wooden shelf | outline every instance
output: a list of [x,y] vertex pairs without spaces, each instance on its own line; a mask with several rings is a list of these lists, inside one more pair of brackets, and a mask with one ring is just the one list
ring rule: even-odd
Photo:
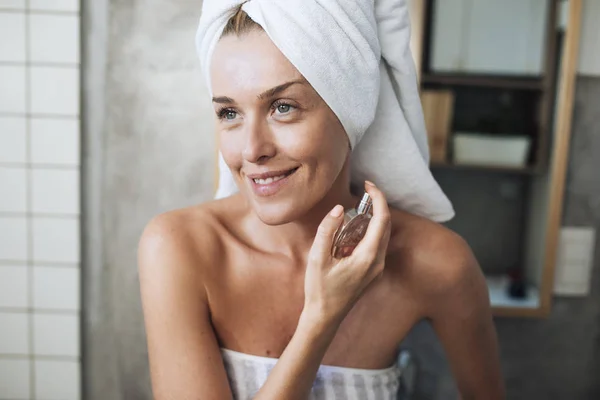
[[528,289],[528,294],[526,298],[522,299],[516,299],[508,296],[508,280],[506,277],[490,276],[486,276],[486,281],[488,288],[490,303],[493,315],[497,317],[515,317],[538,318],[542,318],[546,316],[545,311],[541,308],[540,294],[537,288],[530,286]]
[[510,173],[532,175],[538,173],[538,169],[532,166],[524,167],[509,167],[505,166],[483,165],[462,164],[444,163],[431,163],[430,167],[432,170],[437,169],[463,170],[486,171],[503,173]]
[[[475,52],[465,53],[463,43],[443,56],[443,62],[432,63],[434,49],[444,48],[445,44],[454,45],[455,37],[444,36],[435,44],[436,5],[447,4],[441,0],[425,0],[419,12],[412,13],[420,20],[411,46],[419,74],[419,87],[423,91],[451,92],[454,96],[454,108],[448,124],[442,112],[436,111],[430,113],[439,124],[449,125],[447,141],[449,146],[451,132],[460,131],[486,132],[510,105],[511,118],[505,118],[504,124],[517,126],[509,129],[494,128],[493,131],[525,132],[532,137],[532,165],[517,167],[454,164],[451,156],[447,162],[431,163],[430,168],[435,172],[456,170],[455,177],[468,187],[471,176],[461,177],[471,171],[474,178],[493,179],[493,174],[503,174],[512,179],[525,178],[527,188],[522,201],[524,219],[518,227],[523,233],[520,237],[511,238],[522,242],[521,268],[531,284],[527,298],[518,299],[507,296],[507,278],[486,276],[493,315],[497,317],[526,318],[548,318],[552,310],[554,278],[568,160],[578,57],[578,45],[581,28],[582,0],[569,0],[567,29],[558,33],[556,26],[560,3],[556,1],[548,2],[549,6],[546,14],[541,75],[489,73],[468,74],[463,70],[449,70],[447,54],[459,55],[461,65],[472,65],[467,62]],[[473,14],[467,5],[458,6],[454,17],[446,21],[455,31],[470,32],[462,29],[463,20],[474,21]],[[463,208],[464,212],[456,217],[466,219],[454,225],[458,232],[464,227],[470,227],[468,208]],[[488,28],[480,22],[474,29],[483,32]],[[494,42],[476,44],[492,48]],[[454,179],[444,179],[448,185],[455,185]],[[473,199],[483,208],[483,199]],[[529,23],[524,29],[533,32]],[[485,56],[485,52],[480,52],[480,60]],[[437,12],[437,17],[445,15]]]
[[530,286],[528,289],[528,294],[526,298],[522,299],[516,299],[508,296],[508,279],[505,277],[487,276],[486,281],[488,288],[490,302],[494,316],[511,317],[523,317],[540,318],[545,316],[545,312],[541,307],[540,294],[537,288]]
[[544,90],[544,82],[542,78],[524,78],[505,76],[468,75],[464,74],[438,74],[424,73],[421,78],[421,84],[436,84],[454,86],[469,86],[482,87],[540,91]]

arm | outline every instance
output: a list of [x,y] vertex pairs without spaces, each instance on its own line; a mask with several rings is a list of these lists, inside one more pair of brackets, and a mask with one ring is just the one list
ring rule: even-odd
[[[454,234],[445,244],[441,246],[445,254],[443,263],[433,267],[436,273],[436,277],[431,277],[426,285],[428,296],[422,300],[426,307],[426,314],[431,320],[433,326],[446,352],[463,400],[478,399],[500,400],[505,398],[504,387],[500,365],[497,339],[491,312],[486,282],[478,264],[466,243]],[[430,285],[435,281],[436,286]]]
[[138,253],[140,284],[148,347],[153,394],[156,400],[194,400],[198,399],[219,400],[232,398],[218,344],[210,322],[207,299],[191,241],[184,231],[182,222],[167,215],[162,215],[151,221],[141,238]]

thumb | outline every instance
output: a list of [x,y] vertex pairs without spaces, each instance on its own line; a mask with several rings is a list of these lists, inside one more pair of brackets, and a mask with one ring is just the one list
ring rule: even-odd
[[317,231],[311,250],[311,256],[322,260],[330,256],[335,234],[342,221],[342,217],[345,209],[340,205],[336,205],[325,217],[320,224]]

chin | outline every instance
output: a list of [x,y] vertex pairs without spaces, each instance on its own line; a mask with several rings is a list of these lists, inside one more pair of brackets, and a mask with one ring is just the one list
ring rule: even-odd
[[307,202],[299,201],[301,199],[273,199],[260,199],[258,202],[257,199],[253,199],[252,206],[256,214],[263,223],[273,226],[281,225],[295,221],[308,211],[306,207]]

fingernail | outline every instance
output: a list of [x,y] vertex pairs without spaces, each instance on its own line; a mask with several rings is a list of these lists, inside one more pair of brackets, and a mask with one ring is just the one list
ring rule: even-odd
[[331,210],[330,214],[332,217],[337,218],[341,216],[343,212],[343,208],[341,205],[337,205]]
[[376,186],[373,182],[366,180],[365,182],[367,185],[375,187]]

